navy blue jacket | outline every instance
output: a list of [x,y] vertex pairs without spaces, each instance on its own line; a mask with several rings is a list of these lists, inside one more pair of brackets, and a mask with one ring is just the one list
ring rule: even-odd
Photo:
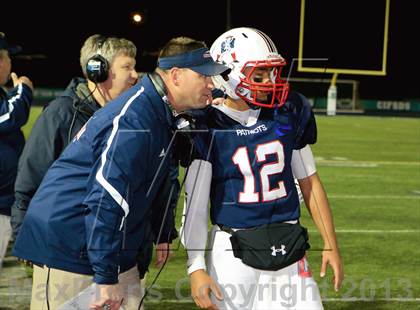
[[33,197],[48,169],[59,156],[72,139],[88,120],[101,106],[89,95],[90,91],[87,87],[87,83],[86,79],[80,78],[73,78],[64,92],[48,104],[35,123],[27,140],[18,164],[18,172],[15,184],[15,201],[12,207],[11,220],[13,231],[15,238],[19,230],[30,201]]
[[13,251],[14,255],[32,262],[75,273],[94,275],[93,281],[100,284],[113,284],[118,282],[118,273],[126,271],[135,265],[138,251],[145,242],[147,232],[150,228],[151,204],[167,174],[171,163],[171,154],[168,150],[172,136],[173,119],[168,107],[162,100],[147,75],[137,84],[97,112],[93,116],[48,171],[30,204]]
[[10,209],[14,199],[14,184],[16,176],[18,160],[24,146],[25,141],[24,136],[20,128],[27,122],[33,97],[32,90],[26,85],[22,83],[12,89],[7,94],[0,86],[0,214],[10,215]]

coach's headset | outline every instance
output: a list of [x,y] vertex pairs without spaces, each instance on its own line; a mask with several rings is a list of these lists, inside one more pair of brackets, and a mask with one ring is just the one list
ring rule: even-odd
[[95,55],[88,59],[86,66],[86,71],[88,79],[95,83],[101,83],[107,80],[108,78],[109,64],[105,57],[101,55],[101,50],[105,42],[107,41],[108,37],[102,35],[98,40],[97,45],[98,45],[97,49],[97,53]]
[[179,114],[171,107],[167,95],[167,91],[163,81],[159,74],[155,72],[149,73],[148,72],[148,76],[152,82],[155,87],[157,92],[164,102],[168,105],[171,110],[174,117],[174,124],[175,130],[181,130],[189,134],[195,127],[195,121],[192,115],[188,112],[183,112]]
[[[97,51],[95,55],[89,58],[86,64],[86,71],[88,79],[96,84],[104,82],[108,79],[109,65],[108,61],[101,54],[101,50],[108,37],[104,36],[99,36],[97,43]],[[82,102],[77,104],[73,103],[73,107],[75,111],[73,114],[72,120],[68,131],[67,140],[67,144],[69,144],[73,138],[72,134],[73,128],[75,124],[76,116],[79,111],[79,106],[80,106],[93,95],[93,93],[96,89],[96,85],[94,90],[90,92]]]

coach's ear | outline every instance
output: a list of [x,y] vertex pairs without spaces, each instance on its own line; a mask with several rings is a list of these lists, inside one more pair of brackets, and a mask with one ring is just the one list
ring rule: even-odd
[[182,69],[177,67],[174,67],[170,69],[169,75],[172,82],[175,86],[179,87],[181,83],[182,75]]

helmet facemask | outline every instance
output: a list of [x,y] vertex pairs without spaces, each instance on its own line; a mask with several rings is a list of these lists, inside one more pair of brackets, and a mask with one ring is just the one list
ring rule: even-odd
[[[252,61],[249,61],[244,64],[241,70],[241,74],[240,81],[235,90],[236,95],[248,103],[259,107],[272,108],[277,108],[282,106],[286,101],[289,89],[289,85],[286,80],[281,78],[281,72],[286,63],[281,57],[276,59]],[[260,79],[252,76],[259,71],[269,71],[269,81]]]

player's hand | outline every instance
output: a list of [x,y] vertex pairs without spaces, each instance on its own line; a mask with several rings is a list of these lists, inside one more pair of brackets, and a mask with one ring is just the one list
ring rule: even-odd
[[323,278],[326,274],[327,268],[327,264],[328,264],[332,267],[334,275],[333,279],[333,283],[335,291],[337,292],[341,287],[344,276],[342,260],[340,254],[338,250],[324,250],[322,253],[322,262],[320,274],[321,278]]
[[33,84],[31,80],[28,77],[24,76],[19,77],[15,74],[17,73],[12,72],[10,75],[11,79],[12,79],[13,85],[15,88],[18,84],[22,83],[25,84],[29,87],[30,87],[33,92]]
[[212,302],[209,295],[211,293],[215,295],[221,301],[223,297],[220,289],[213,279],[207,274],[207,272],[201,269],[194,272],[190,275],[191,287],[191,294],[194,301],[200,308],[216,310],[219,308],[214,304]]
[[103,309],[116,310],[120,309],[120,305],[121,306],[124,299],[123,294],[123,290],[120,284],[104,285],[98,284],[97,288],[99,291],[96,295],[96,300],[90,304],[90,309],[101,310]]
[[222,103],[226,100],[222,97],[216,97],[218,98],[213,98],[212,102],[210,103],[213,105],[219,105],[224,104]]
[[159,268],[165,263],[165,261],[169,259],[169,258],[172,254],[172,252],[170,248],[170,244],[168,243],[161,243],[156,245],[156,261],[155,265],[158,269]]

